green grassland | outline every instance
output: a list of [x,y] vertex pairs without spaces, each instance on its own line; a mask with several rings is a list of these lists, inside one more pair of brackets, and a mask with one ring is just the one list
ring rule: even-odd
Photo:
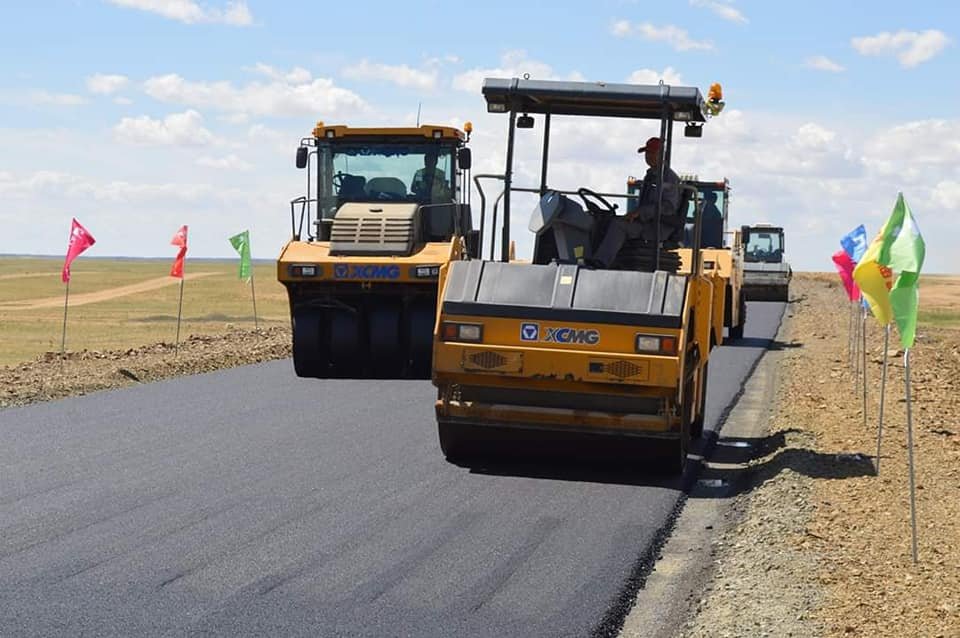
[[932,310],[926,311],[921,309],[918,313],[918,322],[922,325],[927,325],[941,327],[957,328],[960,327],[960,312],[947,310]]
[[[66,350],[113,350],[175,340],[179,280],[169,277],[170,259],[143,260],[80,259],[73,263],[70,291],[71,300],[82,299],[82,295],[99,292],[110,298],[113,289],[166,277],[170,285],[142,292],[69,307]],[[65,286],[60,279],[62,259],[24,257],[0,257],[0,366],[31,360],[48,351],[59,351],[63,321],[63,300]],[[250,285],[238,279],[238,260],[209,261],[187,260],[186,275],[205,273],[210,275],[184,281],[182,339],[191,334],[209,334],[223,332],[229,325],[253,329],[254,321]],[[275,263],[254,263],[254,282],[260,327],[290,324],[285,289],[277,282]],[[61,301],[55,306],[31,309],[17,308],[15,304],[57,298]]]

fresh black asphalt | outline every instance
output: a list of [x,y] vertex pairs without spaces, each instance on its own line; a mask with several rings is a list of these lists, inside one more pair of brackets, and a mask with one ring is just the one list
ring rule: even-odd
[[[682,494],[680,480],[654,476],[625,479],[587,471],[464,468],[445,462],[436,439],[432,385],[416,381],[316,381],[296,378],[289,360],[263,364],[0,411],[0,635],[5,636],[241,636],[589,636],[606,622],[635,565],[667,522]],[[784,304],[750,303],[745,340],[719,348],[711,355],[707,426],[714,428],[779,327]]]

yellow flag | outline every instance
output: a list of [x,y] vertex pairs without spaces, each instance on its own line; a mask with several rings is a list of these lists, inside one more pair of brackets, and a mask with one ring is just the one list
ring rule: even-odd
[[854,270],[853,276],[877,321],[882,325],[888,325],[893,319],[894,315],[890,293],[896,276],[891,266],[891,248],[901,231],[908,209],[901,193],[900,193],[893,211],[878,235],[873,241]]

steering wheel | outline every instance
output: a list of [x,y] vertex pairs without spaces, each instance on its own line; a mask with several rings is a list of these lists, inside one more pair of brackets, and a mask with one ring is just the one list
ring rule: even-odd
[[616,204],[610,204],[605,198],[593,191],[584,187],[577,189],[577,195],[581,198],[589,212],[594,215],[615,215],[618,207]]

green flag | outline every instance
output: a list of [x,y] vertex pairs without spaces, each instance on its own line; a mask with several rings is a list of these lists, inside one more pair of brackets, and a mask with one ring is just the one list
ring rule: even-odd
[[249,231],[244,231],[229,238],[230,243],[239,254],[241,259],[240,263],[239,278],[248,282],[251,276],[251,259],[250,248]]
[[900,193],[895,209],[903,218],[895,239],[889,245],[888,267],[896,274],[896,279],[890,292],[890,303],[900,336],[902,348],[911,348],[915,338],[919,297],[918,282],[925,255],[925,243],[910,209]]

